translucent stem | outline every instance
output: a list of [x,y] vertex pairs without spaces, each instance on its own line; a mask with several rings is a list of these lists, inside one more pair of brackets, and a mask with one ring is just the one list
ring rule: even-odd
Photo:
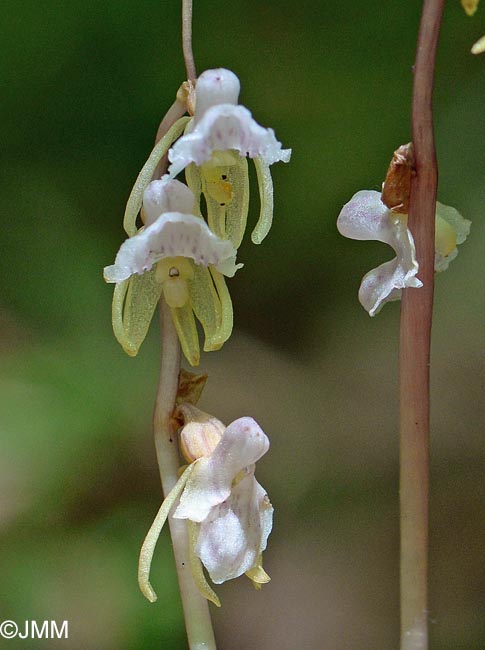
[[[176,434],[171,421],[177,394],[181,352],[177,334],[172,319],[169,307],[163,298],[160,301],[161,337],[162,351],[160,377],[154,411],[153,428],[158,463],[164,494],[168,495],[177,483],[179,466],[179,455]],[[169,516],[169,523],[181,596],[189,645],[190,650],[216,650],[216,645],[207,600],[200,595],[192,576],[190,562],[190,549],[187,525],[184,520],[176,520]]]
[[182,0],[182,39],[183,53],[187,77],[187,80],[193,81],[197,78],[192,47],[192,0]]
[[434,279],[434,229],[436,204],[437,170],[433,130],[432,96],[436,50],[444,0],[424,0],[417,49],[414,77],[412,116],[412,128],[416,173],[412,180],[409,213],[409,225],[414,237],[419,265],[419,276],[424,286],[419,289],[407,289],[403,291],[401,314],[400,359],[400,498],[401,520],[401,650],[428,650],[428,506],[429,484],[429,371]]

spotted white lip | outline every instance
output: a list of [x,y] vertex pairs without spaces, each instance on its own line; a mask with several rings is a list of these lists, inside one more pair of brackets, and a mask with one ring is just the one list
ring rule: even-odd
[[142,274],[152,268],[154,264],[164,258],[171,257],[184,257],[193,259],[195,263],[205,266],[213,265],[222,273],[230,277],[243,265],[235,264],[236,252],[230,241],[221,239],[212,233],[207,225],[202,219],[195,216],[176,212],[164,213],[153,223],[141,232],[125,241],[118,252],[114,265],[104,267],[104,278],[106,282],[117,283],[126,279],[135,274]]

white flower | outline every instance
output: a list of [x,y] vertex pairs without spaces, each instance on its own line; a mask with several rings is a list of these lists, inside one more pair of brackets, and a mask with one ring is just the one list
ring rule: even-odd
[[230,242],[217,237],[201,218],[190,213],[194,208],[194,196],[188,187],[176,180],[167,182],[159,180],[151,182],[144,193],[143,212],[147,225],[123,243],[116,257],[115,264],[104,268],[104,277],[107,282],[116,283],[113,304],[113,327],[116,337],[128,354],[135,355],[145,337],[157,303],[162,293],[171,310],[172,316],[185,356],[193,366],[198,364],[200,353],[194,314],[202,324],[205,334],[205,350],[219,349],[232,332],[232,306],[223,275],[232,277],[241,264],[235,264],[236,251]]
[[[381,195],[378,191],[364,190],[356,193],[341,211],[337,221],[338,230],[344,236],[358,240],[377,240],[388,244],[396,251],[397,257],[372,270],[364,276],[359,291],[359,300],[372,317],[377,314],[386,302],[400,299],[403,288],[412,287],[419,288],[423,284],[416,276],[419,270],[413,237],[407,225],[407,215],[393,212],[381,200]],[[470,221],[466,220],[453,208],[437,202],[436,207],[435,236],[435,272],[445,271],[458,252],[456,246],[464,242],[470,231]]]
[[169,152],[170,165],[168,172],[171,177],[175,176],[192,162],[199,166],[209,161],[215,152],[236,151],[242,156],[253,158],[260,157],[268,166],[278,161],[289,162],[291,150],[283,150],[272,129],[262,127],[253,119],[249,110],[237,104],[240,86],[237,76],[230,71],[222,68],[203,72],[198,79],[196,87],[196,103],[194,119],[187,128],[184,136],[177,140]]
[[[186,519],[192,531],[193,551],[206,568],[213,582],[219,584],[247,573],[256,584],[267,582],[269,578],[262,568],[261,556],[272,528],[273,509],[265,491],[254,477],[255,464],[269,449],[269,440],[256,422],[251,417],[243,417],[233,422],[220,434],[218,427],[213,429],[219,441],[201,457],[191,463],[163,504],[147,537],[140,555],[139,582],[143,592],[152,601],[155,596],[148,579],[149,570],[155,544],[168,513],[180,495],[180,502],[173,515],[174,519]],[[218,599],[206,583],[202,573],[193,570],[196,581],[202,593],[218,604]],[[185,405],[193,412],[202,413],[190,405]],[[203,435],[207,437],[207,427]]]
[[402,289],[408,287],[421,287],[422,283],[416,276],[418,268],[413,237],[407,226],[407,216],[395,214],[382,203],[380,192],[363,190],[356,193],[349,202],[345,204],[337,220],[337,228],[341,234],[352,239],[381,241],[388,244],[395,250],[397,257],[368,272],[363,278],[359,291],[359,300],[372,317],[379,311],[385,302],[400,299]]
[[224,239],[230,239],[236,249],[240,246],[246,226],[249,202],[249,180],[246,156],[254,160],[258,182],[261,205],[259,219],[252,233],[252,241],[257,244],[261,243],[268,233],[272,223],[273,211],[273,185],[269,166],[278,161],[289,162],[291,149],[282,149],[272,129],[262,127],[253,119],[249,110],[237,104],[240,86],[238,77],[224,68],[203,72],[197,80],[195,116],[186,127],[184,135],[178,139],[169,151],[169,177],[173,177],[184,169],[187,182],[199,205],[201,193],[205,200],[208,224],[215,234]]
[[247,416],[235,421],[226,428],[218,444],[210,456],[199,459],[189,477],[178,506],[173,516],[180,519],[187,519],[200,525],[195,552],[207,569],[212,580],[217,584],[241,575],[255,566],[260,555],[265,549],[268,536],[271,530],[273,510],[266,493],[254,477],[255,464],[268,450],[270,441],[255,421]]

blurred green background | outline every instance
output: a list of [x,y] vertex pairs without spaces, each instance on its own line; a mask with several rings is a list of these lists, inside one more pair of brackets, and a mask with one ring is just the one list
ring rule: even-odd
[[[258,477],[276,506],[275,523],[265,562],[273,581],[258,594],[244,578],[218,588],[224,607],[213,613],[220,650],[389,650],[398,646],[398,491],[397,368],[399,305],[391,304],[371,320],[356,300],[363,273],[393,255],[384,245],[343,240],[334,225],[341,206],[359,189],[379,189],[394,149],[410,139],[409,120],[413,61],[421,3],[416,0],[325,2],[274,0],[195,1],[194,50],[198,70],[222,66],[235,70],[242,83],[241,101],[293,151],[291,165],[274,165],[275,221],[269,237],[259,248],[246,241],[238,254],[245,267],[230,283],[235,312],[235,334],[220,352],[204,355],[200,366],[211,375],[201,406],[227,422],[245,414],[255,417],[270,437],[272,450],[258,465]],[[2,214],[0,324],[0,620],[69,620],[69,641],[0,641],[0,648],[92,650],[180,649],[186,647],[168,534],[161,536],[152,579],[160,599],[152,606],[137,592],[136,569],[139,547],[161,500],[150,425],[159,359],[156,322],[137,359],[127,358],[112,335],[110,316],[112,288],[102,282],[102,267],[111,263],[124,236],[121,225],[124,206],[133,183],[152,146],[157,126],[184,77],[180,40],[180,9],[177,1],[22,0],[4,5],[1,27]],[[485,57],[472,57],[470,47],[485,31],[485,6],[471,20],[456,1],[447,3],[437,65],[435,107],[441,202],[455,206],[473,223],[472,234],[449,271],[437,278],[432,371],[431,632],[433,650],[477,650],[485,648],[484,478],[485,222]],[[256,220],[259,200],[254,196],[251,219]]]

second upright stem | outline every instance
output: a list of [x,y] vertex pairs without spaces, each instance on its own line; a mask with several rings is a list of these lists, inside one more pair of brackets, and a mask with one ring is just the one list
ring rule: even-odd
[[443,9],[444,0],[424,0],[418,41],[413,92],[412,132],[416,169],[416,175],[412,180],[409,213],[409,226],[414,238],[419,266],[419,275],[424,287],[417,289],[405,289],[402,296],[400,342],[400,498],[401,522],[401,650],[428,650],[428,510],[429,488],[429,374],[434,281],[435,222],[437,173],[433,128],[432,99],[436,50]]

